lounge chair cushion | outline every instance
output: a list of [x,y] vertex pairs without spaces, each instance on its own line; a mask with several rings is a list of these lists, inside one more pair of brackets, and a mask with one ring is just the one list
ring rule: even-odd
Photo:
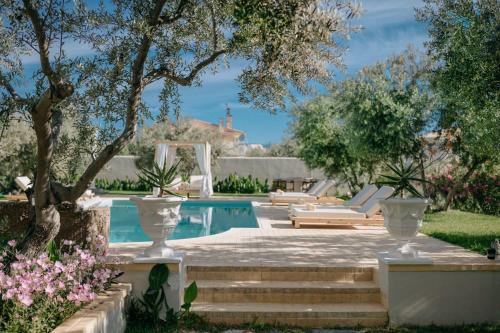
[[268,197],[272,198],[276,196],[284,196],[282,195],[289,196],[304,196],[309,195],[315,192],[321,187],[325,184],[326,180],[321,180],[316,183],[306,192],[270,192]]
[[30,188],[32,187],[32,182],[28,177],[24,176],[20,176],[15,178],[15,182],[20,189],[25,192],[26,191]]
[[321,180],[317,182],[305,193],[312,194],[313,194],[326,183],[326,180]]
[[365,213],[367,217],[371,217],[379,212],[381,208],[379,201],[389,198],[394,192],[394,188],[387,186],[382,186],[379,190],[368,199],[358,210],[360,212]]
[[269,193],[269,198],[272,200],[294,201],[298,201],[302,200],[307,201],[315,201],[319,197],[325,196],[326,192],[336,183],[332,180],[327,180],[320,186],[317,189],[314,193],[294,192],[273,192]]
[[335,185],[335,181],[328,179],[330,180],[327,180],[320,186],[314,191],[311,191],[310,194],[315,196],[317,197],[321,197],[325,195],[329,189]]
[[330,218],[334,219],[349,218],[353,218],[353,219],[357,218],[362,219],[366,217],[365,213],[361,213],[351,209],[343,208],[317,208],[314,210],[309,210],[306,208],[294,208],[291,213],[293,217],[300,218]]
[[368,185],[365,185],[361,191],[359,192],[349,200],[344,203],[345,206],[360,206],[364,204],[373,194],[377,192],[378,189],[376,185],[372,184]]
[[307,202],[316,202],[317,198],[314,196],[306,194],[307,195],[277,195],[271,198],[273,200],[287,201],[294,202],[298,202],[302,201]]
[[302,192],[273,192],[269,193],[269,198],[274,199],[274,198],[279,199],[287,197],[297,198],[298,197],[314,197],[316,196],[311,196],[310,194]]

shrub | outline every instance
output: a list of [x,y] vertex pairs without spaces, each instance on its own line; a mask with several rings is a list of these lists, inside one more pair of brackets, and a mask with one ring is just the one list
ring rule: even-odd
[[32,257],[28,257],[15,251],[16,241],[9,241],[7,247],[0,251],[0,331],[16,333],[27,332],[49,332],[84,305],[94,300],[98,293],[108,288],[118,273],[104,267],[105,239],[101,236],[94,251],[83,249],[69,241],[65,241],[61,248],[57,248],[54,242],[50,243],[47,251]]
[[256,178],[254,178],[250,175],[247,177],[241,177],[235,173],[230,175],[226,179],[218,181],[216,177],[214,180],[214,184],[213,188],[214,192],[223,193],[245,193],[249,194],[254,193],[265,193],[269,192],[269,186],[267,178],[263,183]]
[[[142,298],[133,298],[131,302],[128,314],[128,321],[133,324],[136,323],[148,323],[153,328],[174,328],[178,329],[181,323],[183,323],[190,313],[189,311],[198,294],[198,287],[194,281],[185,289],[184,296],[184,302],[181,306],[181,311],[177,312],[169,306],[164,288],[167,283],[170,272],[166,264],[155,264],[151,270],[148,277],[149,285],[145,293],[143,293]],[[161,314],[164,313],[163,320]]]
[[122,180],[116,179],[111,181],[104,179],[96,179],[95,184],[96,188],[99,188],[104,190],[113,191],[152,191],[152,186],[148,183],[140,179],[136,181],[131,180],[127,178],[128,179]]
[[[465,211],[500,216],[500,176],[496,175],[491,175],[484,173],[477,173],[472,175],[467,183],[459,187],[454,197],[453,208]],[[455,183],[455,179],[451,173],[446,173],[438,176],[431,176],[430,181],[435,185],[431,188],[430,196],[436,203],[444,200]]]

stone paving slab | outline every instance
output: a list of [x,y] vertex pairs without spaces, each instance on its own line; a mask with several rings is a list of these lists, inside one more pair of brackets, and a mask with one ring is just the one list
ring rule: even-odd
[[[255,212],[261,228],[234,228],[220,234],[197,238],[174,240],[168,242],[176,251],[185,253],[187,265],[212,266],[269,266],[273,267],[290,266],[316,267],[321,266],[378,266],[377,252],[392,250],[399,244],[392,239],[384,227],[373,227],[298,229],[293,228],[289,219],[287,207],[276,207],[269,204],[253,202]],[[500,269],[500,262],[489,261],[486,257],[434,238],[419,234],[414,241],[414,246],[423,255],[431,257],[434,262],[434,267],[440,269],[439,265],[457,265],[457,270],[472,269],[477,266],[486,266]],[[118,243],[110,244],[109,259],[128,264],[151,243]]]

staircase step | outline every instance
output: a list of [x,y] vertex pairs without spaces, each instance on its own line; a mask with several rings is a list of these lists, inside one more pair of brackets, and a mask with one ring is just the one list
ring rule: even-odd
[[329,281],[336,282],[359,281],[369,281],[373,280],[373,267],[271,267],[242,266],[236,267],[232,266],[228,267],[222,266],[187,266],[187,276],[189,280],[222,280],[245,281]]
[[194,303],[192,307],[192,311],[205,318],[212,323],[219,323],[231,325],[237,325],[249,323],[256,323],[279,324],[292,326],[309,327],[378,327],[385,326],[387,322],[387,313],[382,305],[375,303],[351,304],[281,304],[259,303]]
[[198,289],[198,302],[231,303],[258,302],[261,303],[313,303],[317,304],[334,303],[371,303],[380,302],[380,290],[375,283],[366,281],[358,282],[303,281],[238,281],[216,280],[202,280],[197,281]]

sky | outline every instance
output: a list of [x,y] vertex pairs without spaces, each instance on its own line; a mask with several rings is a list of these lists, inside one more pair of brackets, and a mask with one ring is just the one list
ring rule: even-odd
[[[202,86],[180,87],[181,99],[181,116],[196,118],[214,123],[218,123],[220,119],[224,117],[228,103],[233,114],[233,127],[246,133],[245,142],[262,144],[279,143],[287,133],[291,119],[287,112],[281,112],[273,115],[266,111],[253,109],[247,105],[241,104],[238,100],[239,87],[236,79],[245,64],[241,61],[230,61],[230,68],[214,74],[208,73],[202,76]],[[363,15],[353,23],[362,26],[362,31],[353,34],[346,44],[348,49],[344,56],[345,72],[336,71],[336,81],[348,75],[355,73],[364,66],[386,59],[390,55],[403,51],[408,45],[412,44],[417,48],[423,48],[423,44],[427,37],[426,25],[415,20],[414,8],[423,6],[421,0],[358,0],[363,6]],[[157,82],[147,87],[143,94],[143,100],[153,111],[159,107],[158,95],[161,89],[161,83]],[[80,55],[90,52],[88,46],[76,44],[66,45],[67,56]],[[28,71],[39,67],[38,57],[34,54],[24,57],[23,61]],[[300,103],[314,96],[297,96]]]
[[[347,68],[345,73],[338,73],[335,79],[340,79],[345,76],[356,72],[362,67],[385,59],[392,54],[402,52],[410,43],[421,49],[426,38],[426,28],[424,24],[415,20],[414,8],[422,6],[422,2],[418,0],[361,0],[365,13],[355,22],[363,26],[363,30],[352,35],[352,39],[347,42],[348,50],[344,57],[344,62]],[[285,111],[274,115],[262,110],[254,110],[238,101],[239,86],[235,80],[242,68],[242,63],[233,62],[228,70],[222,71],[214,75],[208,74],[204,76],[202,86],[181,88],[181,108],[183,117],[192,117],[216,123],[226,114],[225,105],[229,104],[233,114],[233,127],[246,132],[245,142],[267,144],[280,142],[286,132],[291,119]],[[148,88],[144,93],[144,101],[154,108],[161,85]],[[300,96],[301,101],[311,98],[310,96]]]

